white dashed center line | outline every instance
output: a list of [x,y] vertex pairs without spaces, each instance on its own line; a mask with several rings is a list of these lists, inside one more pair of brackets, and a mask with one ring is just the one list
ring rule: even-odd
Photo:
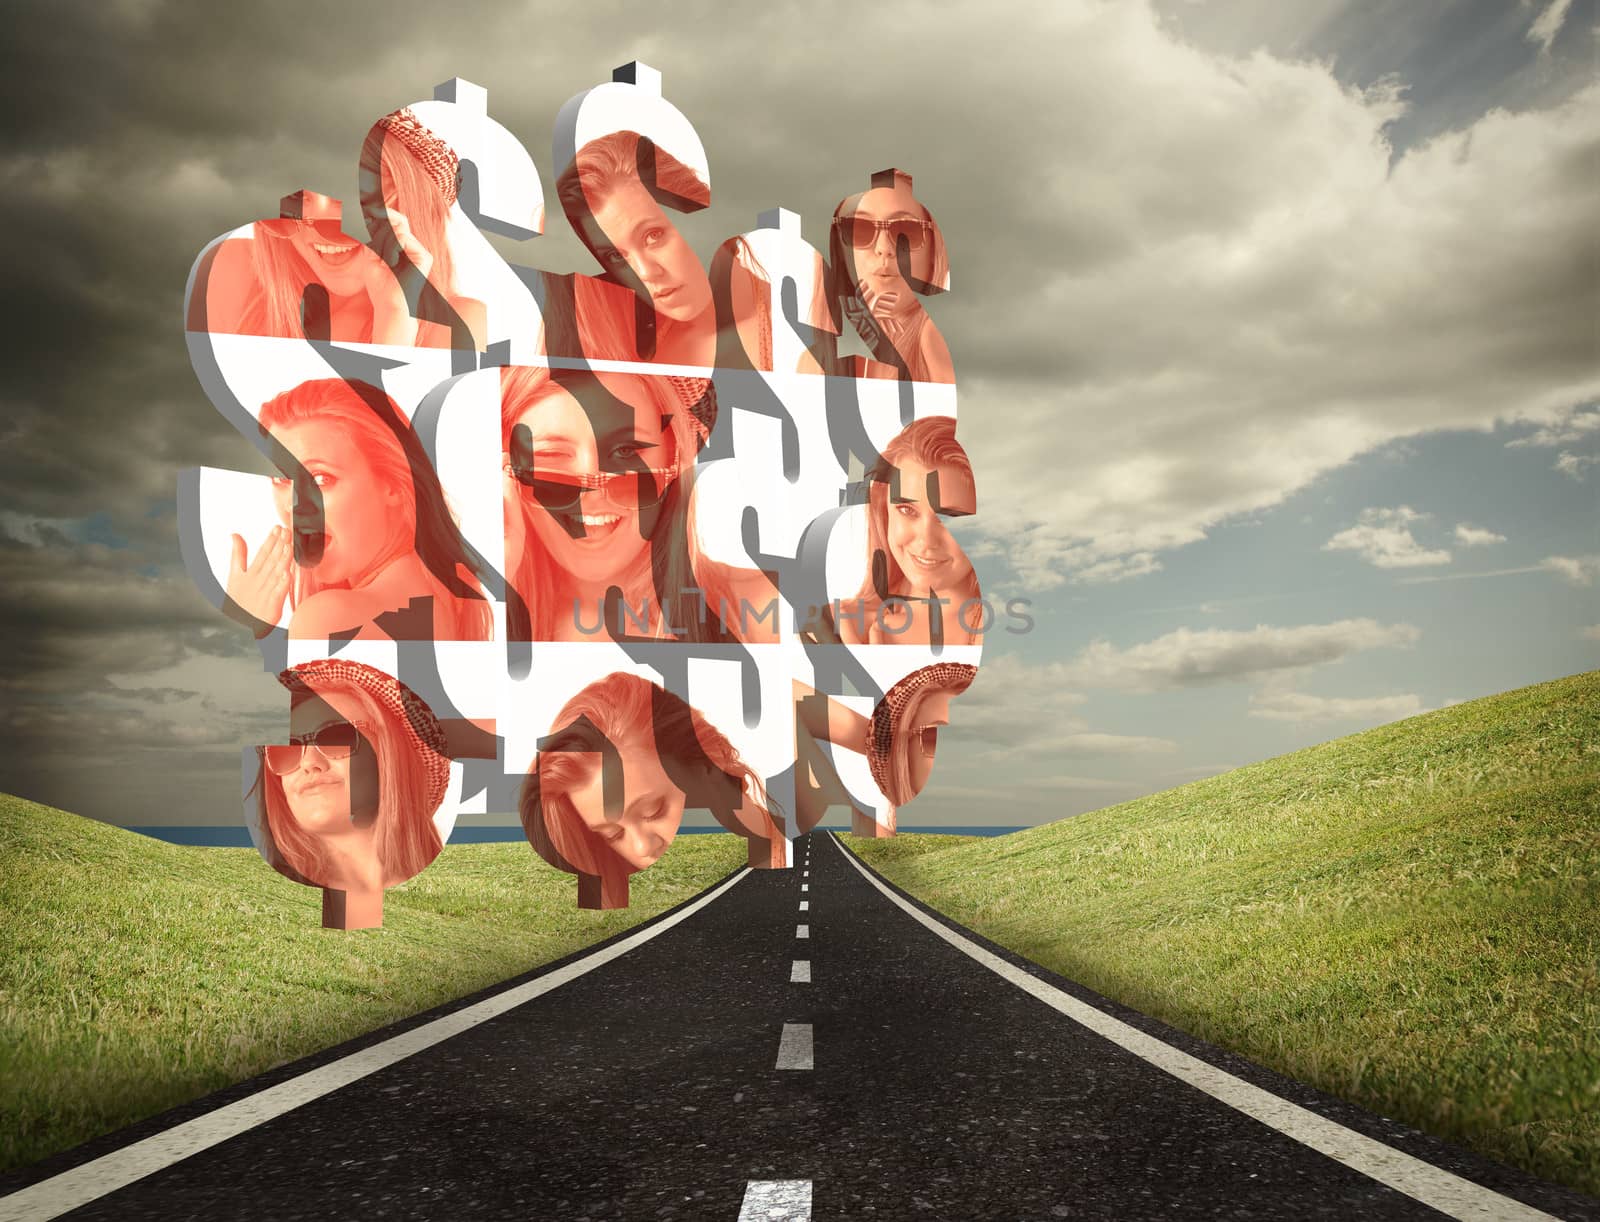
[[809,939],[809,926],[803,924],[797,926],[796,935],[797,939]]
[[803,883],[801,887],[801,892],[808,892],[809,888],[809,885]]
[[809,960],[794,960],[792,966],[790,983],[811,983],[811,965]]
[[803,1180],[788,1181],[749,1181],[737,1222],[810,1222],[811,1216],[812,1182]]
[[813,1070],[813,1029],[811,1024],[786,1023],[783,1027],[775,1068],[781,1070]]
[[807,911],[809,907],[808,901],[801,900],[799,904],[799,911]]

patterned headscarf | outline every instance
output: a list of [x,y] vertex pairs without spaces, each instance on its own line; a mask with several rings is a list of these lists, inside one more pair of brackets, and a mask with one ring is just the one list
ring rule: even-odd
[[867,757],[874,781],[885,795],[889,792],[891,755],[896,732],[906,708],[911,704],[918,693],[926,689],[949,689],[954,695],[965,691],[976,676],[977,668],[969,663],[940,662],[922,668],[904,677],[876,704],[870,720],[867,741]]
[[309,661],[284,671],[278,675],[279,682],[291,692],[319,695],[332,686],[355,686],[372,695],[400,729],[407,747],[421,759],[429,789],[426,810],[435,811],[443,801],[448,786],[450,765],[444,732],[438,720],[426,703],[398,679],[365,664],[335,658]]
[[449,145],[422,123],[409,106],[383,116],[375,125],[403,146],[435,182],[448,207],[456,202],[459,188],[459,157]]

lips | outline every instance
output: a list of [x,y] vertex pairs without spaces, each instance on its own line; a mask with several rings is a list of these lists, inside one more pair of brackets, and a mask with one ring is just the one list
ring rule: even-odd
[[340,266],[352,260],[358,250],[362,248],[359,243],[343,244],[336,244],[314,241],[310,244],[312,250],[326,263],[331,266]]
[[576,543],[593,545],[616,533],[624,519],[624,515],[612,513],[590,513],[574,511],[555,514]]
[[918,566],[927,572],[942,568],[949,563],[949,556],[937,555],[930,557],[908,552],[907,556]]

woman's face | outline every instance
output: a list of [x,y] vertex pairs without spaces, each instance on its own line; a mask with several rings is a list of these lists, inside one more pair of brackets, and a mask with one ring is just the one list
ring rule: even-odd
[[620,807],[608,812],[604,805],[602,769],[596,768],[585,783],[569,791],[569,796],[586,826],[626,863],[630,873],[643,870],[660,858],[677,834],[686,804],[685,794],[667,775],[652,744],[621,748],[623,781]]
[[[897,464],[899,487],[888,491],[885,533],[891,557],[911,588],[902,592],[926,598],[931,591],[949,595],[961,591],[974,573],[970,561],[945,524],[944,517],[951,513],[973,513],[976,506],[975,489],[971,475],[952,465],[930,468],[909,457]],[[930,500],[929,476],[938,472],[938,511]]]
[[[516,419],[516,426],[528,429],[526,452],[513,440],[512,467],[530,463],[535,483],[519,482],[512,485],[526,507],[529,526],[560,570],[575,582],[590,585],[618,581],[645,555],[660,515],[659,503],[640,509],[639,500],[653,501],[669,477],[626,474],[644,468],[667,469],[675,465],[674,441],[653,405],[629,403],[602,389],[585,394],[586,407],[564,388],[555,387]],[[604,488],[585,487],[561,476],[587,477],[591,483],[602,472],[623,473]]]
[[579,219],[590,246],[612,273],[625,264],[645,287],[658,314],[682,323],[699,317],[714,308],[710,281],[698,258],[647,190],[635,181],[616,187],[593,211],[592,218]]
[[[377,761],[371,743],[361,739],[348,759],[330,759],[314,746],[303,748],[298,768],[280,778],[289,812],[303,830],[318,837],[348,831],[353,823],[367,822],[378,807]],[[334,693],[329,698],[313,697],[293,707],[290,714],[290,742],[298,742],[333,725],[358,724],[362,719],[359,705]]]
[[907,711],[908,726],[904,741],[907,754],[907,767],[913,795],[921,792],[930,778],[936,752],[938,727],[947,726],[951,693],[946,690],[936,689],[928,692]]
[[[333,419],[323,418],[280,427],[271,434],[298,461],[302,470],[294,479],[282,475],[273,479],[274,498],[280,522],[291,529],[296,563],[313,569],[322,585],[357,585],[371,576],[374,565],[393,540],[400,494],[378,478],[353,433],[342,431]],[[320,556],[315,548],[319,531],[322,541]]]
[[[852,258],[857,285],[866,290],[865,296],[874,315],[890,315],[908,312],[918,304],[902,275],[898,264],[896,240],[891,230],[880,225],[876,228],[869,246],[858,247],[846,241],[847,257]],[[904,185],[891,188],[874,188],[857,197],[854,206],[846,205],[840,213],[863,222],[910,222],[916,231],[909,254],[909,269],[912,276],[921,281],[930,280],[933,264],[933,232],[919,223],[927,220],[927,213]]]

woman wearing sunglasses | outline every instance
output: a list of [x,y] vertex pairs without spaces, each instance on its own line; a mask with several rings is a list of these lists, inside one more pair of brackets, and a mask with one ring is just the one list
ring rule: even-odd
[[[686,806],[709,808],[727,829],[747,837],[752,868],[782,866],[786,859],[783,831],[775,820],[762,781],[723,734],[685,700],[640,676],[618,672],[588,685],[565,704],[529,768],[519,794],[519,814],[531,845],[551,866],[579,876],[579,905],[585,908],[627,907],[629,877],[657,862],[677,835]],[[608,766],[614,778],[608,795],[604,777]]]
[[[606,639],[606,628],[618,633],[692,641],[775,641],[777,624],[776,588],[765,573],[715,562],[700,553],[692,519],[694,460],[705,434],[663,378],[507,366],[502,373],[502,462],[507,544],[507,577],[516,597],[508,600],[508,634],[514,639],[541,641]],[[615,586],[629,612],[606,613],[607,592]]]
[[830,259],[847,319],[854,325],[879,363],[868,367],[868,376],[900,377],[900,363],[911,381],[954,383],[953,363],[945,341],[924,310],[907,276],[923,292],[938,291],[948,286],[948,259],[940,228],[913,195],[909,176],[893,171],[892,186],[880,186],[844,200],[835,211],[830,242]]
[[[361,639],[487,640],[491,637],[492,612],[469,562],[463,542],[427,453],[402,412],[385,392],[365,382],[323,378],[303,383],[265,403],[259,414],[260,429],[284,449],[284,472],[272,480],[279,524],[250,559],[243,538],[235,534],[227,590],[230,606],[262,636],[278,621],[286,598],[294,609],[287,628],[291,637],[323,640],[354,630]],[[430,615],[405,616],[413,599],[431,598]]]
[[278,675],[291,694],[289,743],[258,748],[261,766],[255,789],[263,852],[270,864],[290,879],[325,888],[324,923],[356,928],[381,925],[382,891],[416,875],[438,855],[442,842],[432,817],[445,797],[449,772],[444,733],[428,706],[398,680],[364,664],[337,659],[304,663]]

